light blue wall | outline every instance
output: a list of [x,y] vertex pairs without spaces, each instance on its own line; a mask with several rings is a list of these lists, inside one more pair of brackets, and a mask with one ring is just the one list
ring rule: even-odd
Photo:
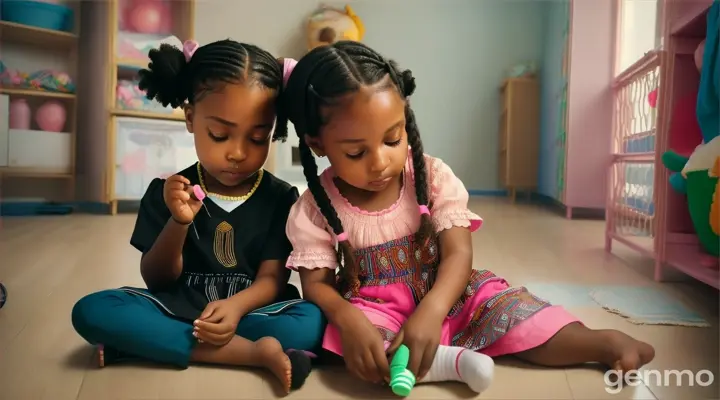
[[455,0],[446,2],[434,0],[392,1],[368,1],[352,2],[353,9],[364,21],[367,31],[364,42],[399,62],[402,67],[411,69],[417,80],[418,88],[412,99],[426,152],[443,159],[463,181],[469,190],[493,190],[498,188],[498,159],[499,88],[506,70],[511,64],[532,60],[539,62],[542,56],[545,12],[547,2],[532,0]]
[[564,42],[564,31],[567,24],[567,0],[544,1],[546,8],[546,20],[544,36],[541,80],[541,125],[539,181],[538,193],[557,199],[557,176],[559,152],[557,142],[557,137],[559,124],[560,98],[565,81],[561,73]]

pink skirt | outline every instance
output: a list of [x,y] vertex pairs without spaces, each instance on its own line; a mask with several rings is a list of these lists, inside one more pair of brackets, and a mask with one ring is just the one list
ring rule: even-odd
[[[462,303],[457,305],[443,323],[441,341],[442,345],[459,346],[491,356],[498,356],[517,353],[537,347],[546,342],[565,326],[579,320],[560,306],[553,306],[531,294],[524,287],[512,288],[504,279],[496,277],[488,272],[475,270]],[[363,312],[383,337],[387,349],[403,324],[416,308],[414,297],[409,287],[401,282],[380,286],[361,287],[359,294],[361,298],[351,298],[350,302]],[[329,323],[324,337],[323,348],[342,356],[342,342],[337,328]],[[364,299],[380,299],[381,301],[370,301]]]

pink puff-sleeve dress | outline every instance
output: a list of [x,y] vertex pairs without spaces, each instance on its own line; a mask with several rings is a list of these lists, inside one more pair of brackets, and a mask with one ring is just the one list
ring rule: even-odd
[[[408,155],[403,187],[397,201],[390,207],[382,211],[370,212],[355,207],[342,196],[333,181],[334,175],[331,168],[324,171],[320,179],[339,217],[353,247],[360,270],[359,275],[360,287],[356,292],[342,289],[345,285],[339,284],[342,295],[354,306],[361,310],[381,334],[387,347],[419,303],[432,286],[440,259],[437,239],[424,247],[412,239],[420,224],[419,206],[416,200],[411,159]],[[494,356],[516,353],[542,345],[565,326],[578,320],[561,307],[552,305],[528,292],[525,287],[512,287],[503,279],[486,270],[474,269],[465,292],[450,311],[443,324],[441,344],[462,347]],[[337,268],[336,240],[308,189],[292,207],[288,220],[286,233],[294,248],[287,262],[288,268],[296,269]],[[468,192],[449,167],[439,159],[425,155],[430,188],[431,218],[438,233],[453,227],[465,227],[473,232],[483,224],[481,218],[468,209]],[[337,327],[329,324],[322,343],[325,349],[342,356],[341,340]]]

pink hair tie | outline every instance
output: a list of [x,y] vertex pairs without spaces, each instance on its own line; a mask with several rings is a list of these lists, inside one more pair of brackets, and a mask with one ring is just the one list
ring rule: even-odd
[[198,43],[199,42],[197,42],[193,40],[188,40],[184,42],[183,47],[183,53],[185,57],[186,62],[189,62],[191,59],[196,50],[200,47]]
[[424,205],[421,205],[420,204],[419,209],[421,215],[425,214],[429,216],[430,214],[430,212],[428,206]]
[[336,236],[338,241],[339,242],[343,242],[348,240],[348,234],[345,232],[342,233]]
[[291,74],[298,62],[294,59],[290,58],[284,58],[283,65],[283,87],[286,87]]

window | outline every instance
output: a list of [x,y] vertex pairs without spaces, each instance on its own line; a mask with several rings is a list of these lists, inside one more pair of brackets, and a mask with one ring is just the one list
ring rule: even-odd
[[662,4],[662,0],[621,0],[619,14],[619,35],[616,68],[616,75],[621,73],[641,58],[649,51],[660,47],[662,43],[662,31],[659,17]]

